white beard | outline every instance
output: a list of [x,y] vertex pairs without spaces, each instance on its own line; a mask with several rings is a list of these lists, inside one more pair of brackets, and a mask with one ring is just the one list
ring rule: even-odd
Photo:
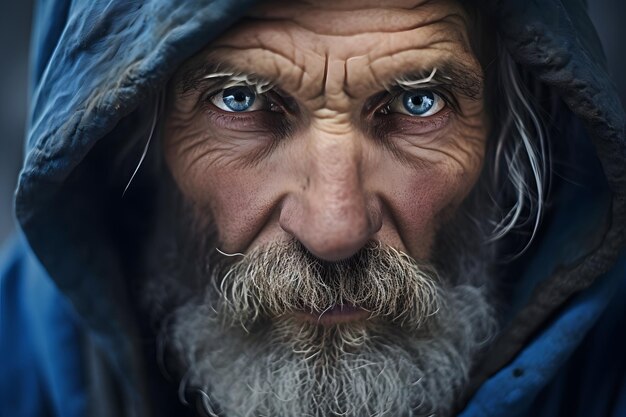
[[[356,296],[349,291],[331,296],[285,274],[285,268],[302,266],[290,256],[282,267],[274,260],[252,272],[249,267],[232,267],[216,274],[223,279],[222,286],[206,285],[203,296],[188,299],[174,310],[162,335],[167,346],[176,354],[183,372],[182,390],[201,394],[204,410],[210,415],[233,417],[281,417],[312,416],[379,417],[446,416],[467,383],[469,371],[477,354],[496,332],[496,321],[485,289],[479,286],[463,285],[449,286],[432,277],[424,277],[429,283],[426,290],[413,280],[415,274],[380,285],[382,269],[370,276],[358,276],[375,296],[365,301],[368,311],[376,310],[377,303],[395,304],[394,308],[380,307],[372,318],[364,321],[324,326],[296,319],[288,311],[313,299],[322,304]],[[412,294],[417,298],[411,303],[398,303],[393,300]],[[263,283],[272,282],[274,286],[264,288]]]
[[309,416],[322,417],[334,416],[361,417],[446,415],[454,404],[454,400],[466,383],[473,356],[488,340],[495,330],[493,315],[481,290],[467,286],[458,286],[446,292],[444,306],[426,329],[411,332],[368,321],[355,324],[342,324],[327,328],[289,319],[268,323],[247,334],[241,327],[225,327],[212,309],[206,306],[188,305],[177,310],[172,328],[171,342],[188,367],[184,382],[188,387],[203,392],[205,410],[210,414],[219,409],[228,417],[260,416],[275,417]]

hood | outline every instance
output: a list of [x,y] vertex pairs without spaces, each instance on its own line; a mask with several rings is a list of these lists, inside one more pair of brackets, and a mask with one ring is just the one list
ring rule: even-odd
[[[36,8],[31,61],[31,109],[24,164],[19,179],[15,206],[17,218],[32,249],[61,292],[69,300],[98,345],[106,355],[124,393],[129,415],[142,415],[142,367],[138,349],[140,344],[134,312],[136,302],[128,296],[129,276],[126,265],[143,232],[138,220],[150,216],[154,185],[139,175],[126,194],[121,178],[130,179],[134,169],[116,163],[119,150],[150,133],[156,99],[177,67],[236,21],[254,1],[179,1],[169,0],[119,1],[57,0],[39,3]],[[483,1],[479,5],[492,22],[514,60],[538,82],[555,94],[558,111],[553,123],[555,157],[564,166],[573,166],[582,173],[576,186],[557,179],[553,184],[553,198],[541,230],[530,249],[514,264],[513,305],[506,313],[511,318],[474,376],[474,390],[512,360],[529,342],[575,296],[604,275],[616,261],[624,245],[626,221],[626,146],[624,113],[606,69],[600,44],[581,0],[546,0],[538,3],[519,0]],[[141,147],[130,151],[141,156]]]

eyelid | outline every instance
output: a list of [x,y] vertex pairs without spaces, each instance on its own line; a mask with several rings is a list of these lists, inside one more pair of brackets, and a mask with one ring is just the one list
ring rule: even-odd
[[232,113],[248,113],[263,110],[265,110],[270,102],[270,99],[264,94],[257,94],[251,89],[247,88],[248,91],[252,92],[254,96],[248,108],[238,111],[228,108],[229,106],[223,102],[224,97],[224,93],[229,89],[240,87],[241,86],[233,86],[225,89],[219,90],[214,94],[208,97],[208,99],[212,105],[225,112]]
[[214,77],[210,75],[205,76],[205,79],[209,80],[213,80],[213,87],[217,89],[225,89],[237,86],[248,86],[258,94],[262,94],[273,89],[274,85],[272,82],[253,75],[238,73],[233,73],[231,74],[220,74]]
[[258,84],[244,80],[237,80],[237,82],[227,82],[233,78],[229,78],[223,81],[217,81],[211,84],[207,90],[201,94],[201,100],[207,100],[212,98],[216,95],[231,87],[249,87],[258,95],[264,94],[272,89],[261,92],[259,91]]
[[231,113],[231,111],[225,110],[213,102],[217,95],[223,93],[226,89],[239,86],[250,87],[256,94],[256,99],[259,103],[263,103],[263,107],[252,111],[232,112],[232,113],[250,113],[254,111],[269,111],[278,113],[295,114],[297,107],[290,101],[288,96],[281,94],[280,90],[275,88],[268,89],[261,93],[249,83],[242,83],[236,84],[225,84],[226,86],[222,88],[222,84],[218,85],[214,85],[212,89],[200,96],[200,102],[205,103],[209,102],[211,106],[216,107],[221,111]]
[[432,115],[426,116],[420,116],[414,115],[410,116],[419,119],[424,119],[435,115],[448,106],[452,111],[459,112],[457,103],[454,97],[450,98],[447,91],[443,91],[439,86],[425,85],[413,88],[404,88],[399,85],[393,86],[386,91],[381,92],[371,97],[369,101],[365,106],[365,112],[370,115],[381,114],[385,115],[396,112],[390,109],[396,100],[401,100],[403,94],[407,92],[418,91],[429,91],[440,97],[443,102],[443,107]]

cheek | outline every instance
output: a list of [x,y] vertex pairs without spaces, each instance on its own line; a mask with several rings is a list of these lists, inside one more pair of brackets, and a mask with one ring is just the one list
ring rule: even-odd
[[265,225],[274,207],[277,196],[270,181],[272,176],[267,172],[250,172],[224,169],[214,174],[206,191],[203,196],[203,201],[210,209],[219,236],[219,240],[223,250],[228,251],[243,251]]
[[474,186],[482,167],[483,147],[479,146],[471,152],[464,153],[468,157],[462,160],[459,156],[452,158],[442,153],[429,161],[423,160],[418,163],[406,163],[400,164],[396,161],[389,163],[381,177],[381,186],[385,186],[385,201],[391,222],[407,251],[413,256],[419,259],[428,259],[437,232],[456,210]]
[[201,220],[210,220],[214,225],[217,231],[220,248],[227,252],[236,252],[243,251],[263,227],[271,216],[276,200],[280,197],[276,187],[271,183],[273,175],[266,170],[262,172],[233,169],[226,166],[214,166],[210,168],[202,168],[202,175],[195,175],[192,169],[188,176],[176,180],[179,186],[183,191],[184,198],[195,206],[197,215],[201,216]]
[[196,215],[204,222],[209,219],[217,229],[221,249],[229,252],[240,251],[258,232],[271,214],[272,208],[279,194],[277,180],[282,177],[276,170],[277,165],[269,160],[255,165],[241,159],[241,155],[249,155],[254,149],[249,142],[239,141],[234,138],[207,134],[205,130],[176,117],[169,116],[169,121],[164,130],[164,146],[166,163],[185,199],[194,206]]
[[466,182],[439,169],[427,169],[405,177],[405,182],[395,181],[397,185],[391,188],[388,199],[391,213],[396,227],[402,241],[411,255],[419,259],[429,259],[430,251],[435,239],[436,232],[449,215],[455,211],[470,187]]

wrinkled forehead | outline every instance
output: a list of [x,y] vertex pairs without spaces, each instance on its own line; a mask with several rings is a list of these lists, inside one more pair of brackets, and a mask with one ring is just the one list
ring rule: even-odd
[[266,1],[255,8],[243,19],[216,40],[201,54],[185,66],[185,77],[201,76],[203,72],[225,69],[258,76],[290,93],[305,99],[313,99],[321,95],[344,94],[350,97],[365,97],[391,85],[400,78],[429,76],[436,68],[440,75],[462,79],[479,78],[483,75],[470,46],[467,17],[462,7],[456,1],[398,1],[315,0],[315,1]]

